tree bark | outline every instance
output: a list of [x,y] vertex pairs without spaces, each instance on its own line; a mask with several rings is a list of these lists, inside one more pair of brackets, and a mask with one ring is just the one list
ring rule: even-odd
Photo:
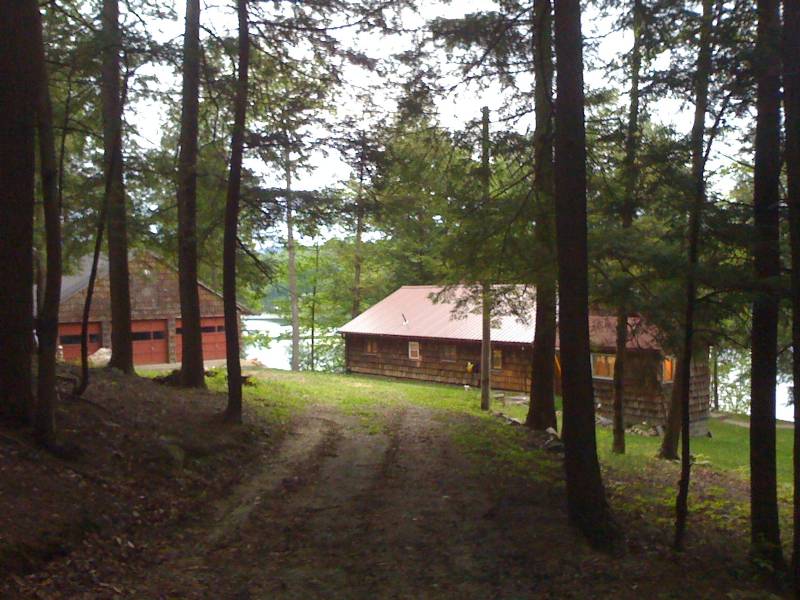
[[705,119],[708,108],[708,94],[710,74],[712,65],[713,0],[702,0],[703,8],[695,85],[695,111],[691,139],[693,193],[689,219],[688,246],[688,262],[682,347],[679,359],[683,376],[676,384],[680,389],[681,423],[681,474],[676,502],[676,514],[674,548],[679,551],[683,551],[688,510],[688,496],[691,466],[690,445],[690,418],[691,360],[693,354],[694,314],[696,299],[696,273],[699,257],[699,236],[706,196],[704,169],[705,165]]
[[775,410],[776,402],[777,344],[779,298],[775,288],[780,272],[779,237],[779,207],[781,199],[779,191],[780,161],[780,85],[781,59],[779,51],[780,25],[778,0],[758,0],[758,21],[755,64],[757,83],[757,109],[754,176],[754,211],[755,239],[753,248],[755,272],[759,287],[753,305],[751,344],[751,415],[750,424],[751,512],[751,551],[753,558],[779,568],[783,565],[777,503]]
[[787,200],[789,207],[791,259],[792,321],[794,420],[794,524],[792,572],[796,597],[800,597],[800,425],[800,341],[800,0],[784,0],[783,63],[784,104],[785,112],[787,181]]
[[480,374],[481,380],[481,409],[487,411],[490,409],[491,381],[491,363],[492,359],[491,340],[491,307],[492,309],[491,286],[485,283],[482,286],[482,296],[481,300],[482,314],[482,330]]
[[0,55],[0,128],[0,282],[0,388],[0,418],[17,425],[27,422],[32,401],[31,378],[31,357],[33,349],[33,249],[35,114],[38,72],[30,67],[30,58],[38,54],[35,46],[36,16],[31,8],[37,6],[30,1],[6,2],[0,12],[0,39],[4,48]]
[[620,306],[617,314],[615,356],[613,375],[613,431],[612,452],[619,454],[625,454],[625,430],[624,407],[624,389],[625,363],[627,352],[628,311],[624,306]]
[[[481,288],[482,331],[480,377],[481,389],[481,409],[489,411],[490,406],[492,357],[491,338],[492,291],[490,282],[483,281]],[[490,161],[489,138],[489,107],[482,107],[482,139],[481,182],[483,190],[483,201],[487,206],[490,201]]]
[[719,403],[719,376],[718,372],[719,362],[719,355],[718,346],[714,345],[712,349],[712,358],[713,364],[712,377],[713,399],[713,410],[717,412],[720,410]]
[[555,116],[555,201],[557,253],[559,270],[560,338],[564,416],[563,431],[567,501],[570,521],[597,547],[607,547],[615,543],[619,534],[607,504],[597,455],[594,405],[589,346],[586,168],[581,11],[579,0],[555,0],[555,43],[557,68],[557,90]]
[[230,171],[227,190],[223,252],[223,290],[227,369],[228,377],[228,400],[225,415],[226,421],[240,423],[242,419],[242,386],[237,303],[236,298],[236,264],[237,230],[240,200],[241,179],[246,113],[248,98],[248,78],[250,47],[248,27],[247,0],[237,0],[238,28],[238,73],[234,103],[234,120],[231,141]]
[[681,392],[682,386],[682,380],[684,372],[681,360],[678,360],[676,365],[665,427],[665,431],[657,457],[668,460],[676,460],[679,458],[678,453],[678,445],[680,437],[682,418]]
[[[100,210],[95,237],[95,242],[90,273],[82,315],[81,330],[81,379],[73,394],[80,397],[88,387],[90,377],[88,361],[88,327],[95,284],[97,276],[99,259],[101,252],[107,214],[107,202],[104,202]],[[109,183],[107,179],[107,188]]]
[[182,346],[182,359],[180,375],[180,382],[182,386],[200,388],[205,387],[200,303],[198,287],[197,216],[197,177],[200,52],[199,40],[200,20],[200,0],[186,0],[186,7],[183,61],[183,76],[180,145],[177,180],[179,287],[181,308]]
[[[629,107],[625,146],[624,166],[625,186],[621,213],[623,230],[632,227],[636,204],[635,198],[638,181],[637,159],[639,146],[639,126],[640,96],[639,87],[642,56],[641,50],[642,36],[642,8],[640,0],[633,0],[633,34],[634,38],[630,61],[631,80],[629,95]],[[623,298],[618,308],[616,332],[616,351],[613,378],[613,435],[612,452],[620,454],[625,454],[624,390],[627,343],[629,306],[627,300]]]
[[365,223],[364,224],[366,210],[364,204],[364,182],[366,174],[366,162],[367,158],[366,149],[366,138],[363,129],[360,133],[360,150],[358,168],[358,185],[356,201],[356,222],[354,252],[354,272],[353,303],[350,317],[354,318],[360,314],[361,296],[362,292],[361,287],[361,275],[363,258],[362,253],[362,241]]
[[526,425],[536,430],[557,429],[554,398],[556,319],[556,279],[554,237],[553,174],[553,112],[552,7],[550,0],[535,0],[533,9],[534,61],[535,90],[534,95],[534,105],[536,123],[534,134],[534,200],[536,204],[536,221],[534,233],[539,258],[535,278],[536,297],[535,328],[532,353],[530,402]]
[[58,323],[62,273],[61,240],[61,210],[58,191],[58,170],[56,157],[52,110],[45,56],[41,14],[36,3],[31,1],[36,19],[35,43],[37,52],[35,63],[39,75],[37,90],[37,121],[46,242],[46,264],[45,289],[42,302],[38,307],[37,323],[38,355],[38,373],[36,409],[34,413],[34,427],[38,438],[45,444],[53,443],[55,434],[56,378],[56,357],[58,342]]
[[291,370],[297,372],[300,368],[300,334],[296,263],[296,251],[294,237],[293,208],[291,187],[292,183],[291,174],[290,153],[288,148],[285,152],[286,206],[287,244],[288,266],[288,280],[291,310],[292,345]]
[[122,129],[122,115],[123,109],[120,82],[120,55],[122,44],[119,23],[119,0],[102,0],[102,36],[103,42],[101,80],[105,175],[107,182],[107,212],[109,280],[111,301],[112,337],[112,354],[109,366],[127,373],[133,373],[133,352],[131,330],[131,318],[125,192],[123,178]]
[[318,285],[319,263],[319,258],[320,252],[319,245],[315,243],[315,269],[314,280],[312,289],[311,308],[311,329],[310,352],[310,367],[311,371],[315,371],[315,349],[316,317],[317,291]]
[[[693,304],[695,295],[695,285],[694,272],[698,257],[692,258],[693,246],[692,240],[699,232],[702,209],[706,199],[705,182],[705,120],[708,110],[708,94],[711,70],[713,22],[713,1],[703,0],[703,8],[694,91],[695,109],[690,141],[692,162],[692,190],[687,252],[689,265],[686,301],[691,296]],[[689,305],[684,307],[683,340],[677,363],[666,426],[659,454],[660,458],[674,460],[678,458],[678,444],[681,436],[682,422],[689,419],[690,415],[683,415],[682,402],[682,391],[684,386],[691,387],[690,356],[684,361],[683,351],[685,350],[686,330],[692,325],[687,321]],[[694,253],[698,252],[699,248],[695,246]]]

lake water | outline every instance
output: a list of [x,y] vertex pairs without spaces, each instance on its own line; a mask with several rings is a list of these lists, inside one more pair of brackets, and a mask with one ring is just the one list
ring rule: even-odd
[[794,406],[788,404],[790,397],[791,385],[787,383],[781,383],[777,385],[776,394],[776,417],[781,420],[788,421],[794,421],[793,416]]
[[278,315],[268,314],[262,314],[243,318],[243,327],[245,331],[262,332],[266,333],[273,339],[267,348],[258,347],[251,345],[245,346],[245,358],[257,360],[265,366],[270,368],[288,370],[290,369],[291,350],[291,339],[277,339],[280,335],[291,335],[291,326],[282,322]]

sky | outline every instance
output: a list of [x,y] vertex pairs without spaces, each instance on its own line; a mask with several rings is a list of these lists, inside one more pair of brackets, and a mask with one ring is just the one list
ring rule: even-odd
[[[633,39],[630,30],[620,31],[612,18],[603,18],[590,7],[583,14],[583,35],[597,43],[596,56],[588,60],[584,76],[587,89],[597,89],[624,83],[610,81],[604,69],[592,67],[620,56],[630,50]],[[493,118],[508,99],[498,83],[481,88],[460,86],[437,102],[439,124],[454,131],[463,129],[467,121],[477,119],[483,106],[489,106]],[[336,118],[363,115],[363,106],[358,97],[367,87],[371,90],[373,101],[384,114],[394,112],[397,90],[376,79],[376,74],[357,66],[346,65],[343,72],[343,85],[335,93]],[[339,187],[353,175],[350,168],[334,151],[324,154],[318,151],[309,158],[309,168],[297,173],[293,181],[293,188],[309,190]],[[498,8],[493,0],[453,0],[449,2],[434,0],[420,0],[417,13],[406,9],[402,15],[404,29],[422,28],[430,20],[438,17],[459,18],[468,13]],[[337,35],[342,43],[380,60],[387,60],[393,55],[413,47],[412,34],[388,36],[345,28],[338,31]],[[145,147],[157,145],[167,117],[163,106],[150,99],[130,108],[139,133],[138,143]],[[708,190],[725,193],[733,189],[734,181],[724,174],[724,169],[739,152],[738,141],[733,145],[718,139],[708,162]],[[654,121],[670,126],[679,133],[688,135],[692,121],[692,106],[665,97],[646,106]],[[201,26],[215,29],[216,33],[236,36],[237,19],[231,3],[201,0]],[[184,25],[184,2],[179,0],[173,4],[176,19],[152,21],[151,34],[160,42],[181,41]],[[146,66],[143,74],[156,75],[161,91],[171,93],[178,102],[181,79],[167,66]],[[248,158],[246,166],[260,176],[264,187],[283,187],[285,177],[278,167]],[[446,83],[456,83],[456,68],[442,53],[440,67],[443,72],[452,74]],[[531,114],[514,125],[520,133],[533,128]],[[517,86],[530,88],[533,84],[533,76],[518,76]],[[340,236],[343,232],[335,228],[323,233],[323,237]],[[285,235],[285,228],[279,225],[274,233],[279,240]],[[666,53],[657,59],[664,67],[669,58]],[[312,244],[314,240],[299,238],[299,244]],[[623,89],[618,102],[628,103]],[[324,137],[326,132],[318,129],[312,135]],[[509,125],[493,123],[490,130]]]
[[[440,124],[454,130],[461,129],[467,120],[477,117],[483,105],[494,111],[504,104],[505,97],[498,84],[483,89],[461,87],[438,102]],[[417,14],[407,9],[403,14],[403,24],[409,29],[423,26],[427,20],[437,17],[458,18],[469,12],[495,8],[497,4],[490,0],[455,0],[448,3],[422,0]],[[378,59],[387,59],[393,54],[410,48],[413,43],[411,35],[384,36],[374,33],[359,33],[348,28],[337,33],[340,40]],[[349,168],[332,152],[327,156],[319,154],[312,158],[310,170],[299,173],[295,183],[299,189],[312,189],[337,185],[349,176]],[[587,10],[584,15],[584,36],[601,37],[598,54],[603,59],[618,56],[631,48],[632,36],[628,31],[608,34],[614,24]],[[375,75],[359,67],[347,66],[344,72],[345,85],[337,93],[336,102],[338,115],[361,114],[361,108],[353,91],[375,87]],[[158,143],[165,118],[164,108],[151,100],[133,107],[134,119],[140,132],[139,143],[146,146]],[[691,122],[690,107],[682,106],[678,101],[666,99],[648,107],[656,120],[671,125],[680,132],[687,133]],[[212,26],[219,31],[235,32],[236,22],[233,11],[218,4],[203,3],[202,21],[204,26]],[[183,2],[175,4],[176,20],[154,22],[151,32],[158,41],[179,40],[183,32]],[[152,67],[145,73],[157,75],[162,91],[170,90],[178,97],[181,82],[169,68]],[[282,186],[282,175],[270,166],[251,162],[249,166],[263,177],[265,186]],[[585,72],[586,88],[598,88],[608,85],[607,76],[603,71],[596,69]],[[393,90],[375,90],[376,104],[388,114],[394,110]],[[442,55],[442,67],[445,72],[454,70]],[[523,120],[517,126],[522,130],[532,126],[532,122]],[[532,86],[532,77],[520,78],[523,86]]]

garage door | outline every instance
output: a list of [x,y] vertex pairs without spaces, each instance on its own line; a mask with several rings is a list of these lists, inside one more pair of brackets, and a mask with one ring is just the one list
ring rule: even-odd
[[200,320],[201,324],[204,360],[222,359],[226,358],[224,317],[207,317]]
[[168,362],[168,354],[166,324],[166,320],[138,320],[132,322],[132,332],[134,364],[151,364]]
[[[201,320],[201,328],[204,360],[226,359],[225,338],[224,317],[203,317]],[[176,336],[175,340],[176,348],[176,356],[179,363],[182,359],[182,320],[176,319]]]
[[[58,328],[59,332],[59,343],[63,349],[63,354],[65,362],[76,362],[80,360],[81,327],[81,323],[60,323]],[[101,328],[100,322],[90,322],[88,325],[88,353],[90,355],[100,349],[102,341]]]

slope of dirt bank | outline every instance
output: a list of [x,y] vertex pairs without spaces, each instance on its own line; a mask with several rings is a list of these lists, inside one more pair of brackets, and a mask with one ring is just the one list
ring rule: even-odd
[[[0,597],[70,597],[85,589],[91,597],[112,597],[116,592],[111,581],[162,542],[155,537],[179,530],[193,512],[240,481],[248,469],[280,433],[267,431],[262,424],[231,428],[216,417],[224,408],[224,396],[210,392],[177,390],[142,379],[99,370],[94,373],[85,401],[67,401],[59,409],[57,418],[62,440],[74,455],[68,460],[57,458],[33,445],[26,433],[0,428]],[[259,422],[249,414],[249,423]]]

